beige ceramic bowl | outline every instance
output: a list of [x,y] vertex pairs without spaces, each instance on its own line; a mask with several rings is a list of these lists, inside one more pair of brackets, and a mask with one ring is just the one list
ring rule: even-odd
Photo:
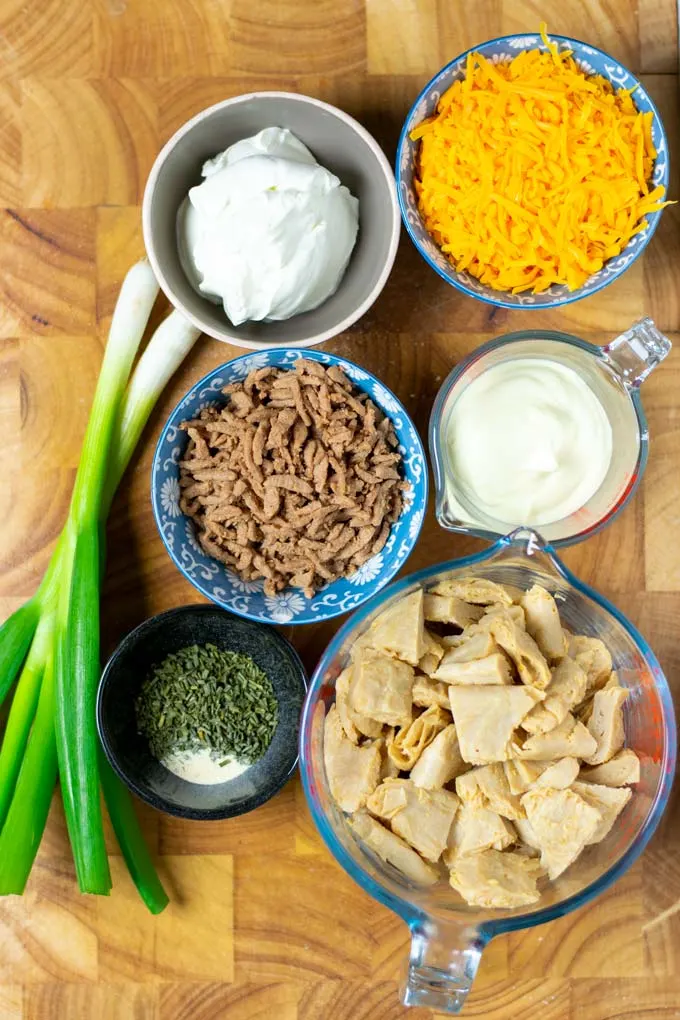
[[[164,293],[198,328],[217,339],[246,348],[261,349],[282,346],[315,346],[347,329],[363,315],[382,291],[394,262],[400,233],[400,218],[394,176],[385,155],[375,140],[358,122],[335,107],[306,96],[281,92],[258,92],[233,98],[206,109],[180,128],[161,151],[154,164],[146,186],[143,203],[143,233],[149,259]],[[220,305],[200,295],[192,286],[182,266],[177,229],[178,211],[190,187],[200,183],[202,163],[237,141],[270,126],[287,127],[307,145],[320,164],[333,171],[359,200],[359,235],[347,269],[335,294],[315,309],[280,322],[248,322],[234,327]]]

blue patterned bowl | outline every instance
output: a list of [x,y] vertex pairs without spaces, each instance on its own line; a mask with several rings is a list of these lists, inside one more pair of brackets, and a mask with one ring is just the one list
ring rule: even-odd
[[[404,223],[414,244],[427,263],[447,282],[464,293],[493,305],[508,308],[548,308],[568,304],[599,291],[619,276],[639,257],[651,238],[658,224],[661,211],[646,215],[648,226],[632,238],[620,254],[610,260],[580,288],[572,292],[564,285],[554,285],[543,293],[535,294],[528,292],[515,295],[508,292],[494,290],[467,273],[456,271],[428,233],[420,216],[413,184],[418,143],[410,140],[409,133],[427,117],[435,113],[439,99],[456,80],[464,76],[466,59],[468,52],[478,52],[493,63],[509,61],[523,50],[545,47],[539,34],[513,35],[498,38],[474,47],[445,66],[423,89],[411,109],[402,130],[397,150],[396,169],[399,202]],[[597,48],[567,37],[551,35],[550,39],[558,44],[560,48],[572,50],[576,61],[586,74],[598,74],[609,80],[616,90],[636,88],[632,98],[641,112],[652,112],[652,138],[658,153],[652,176],[653,185],[669,186],[669,163],[667,139],[660,116],[647,91],[629,71],[610,56]]]
[[[175,408],[160,435],[153,461],[151,487],[153,512],[160,535],[174,563],[198,591],[220,606],[249,619],[276,624],[302,624],[326,620],[353,610],[372,597],[391,580],[405,562],[416,542],[421,529],[427,504],[428,481],[425,454],[419,435],[403,406],[388,389],[366,370],[344,359],[328,353],[281,348],[237,358],[219,367],[200,380]],[[196,540],[193,522],[180,511],[179,461],[187,444],[187,436],[178,426],[211,403],[227,403],[221,389],[229,383],[243,379],[251,370],[270,365],[290,369],[300,356],[328,365],[339,365],[360,390],[368,392],[372,400],[392,420],[403,458],[405,480],[412,484],[402,514],[394,524],[384,549],[365,563],[351,577],[340,579],[318,590],[312,598],[307,598],[297,589],[289,588],[274,596],[265,596],[262,581],[243,581],[223,564],[205,554]]]

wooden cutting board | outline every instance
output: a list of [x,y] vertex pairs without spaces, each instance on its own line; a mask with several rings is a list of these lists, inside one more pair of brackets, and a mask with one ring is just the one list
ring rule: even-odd
[[[543,17],[551,28],[598,44],[640,75],[659,105],[675,151],[673,197],[678,197],[678,104],[676,8],[672,0],[355,0],[0,0],[0,418],[2,429],[0,504],[0,609],[3,618],[35,590],[63,521],[110,314],[124,270],[142,253],[138,208],[146,176],[158,148],[185,119],[215,101],[253,89],[296,89],[339,105],[360,119],[393,156],[399,128],[414,96],[440,65],[475,43],[501,34],[534,30]],[[145,828],[173,894],[173,905],[157,920],[145,913],[117,856],[113,858],[114,894],[104,901],[77,895],[61,810],[56,800],[43,846],[25,897],[0,901],[0,1020],[392,1020],[407,1015],[397,999],[397,982],[408,942],[402,922],[367,897],[339,868],[323,847],[310,820],[297,780],[267,805],[246,818],[214,824],[183,822],[142,810]],[[601,343],[648,314],[677,344],[666,364],[645,383],[644,396],[652,439],[646,479],[634,501],[602,535],[568,552],[566,562],[627,612],[655,648],[675,692],[680,697],[680,212],[671,207],[646,253],[620,280],[596,296],[553,312],[506,312],[460,296],[428,269],[405,238],[385,293],[360,323],[327,346],[376,372],[400,395],[424,434],[434,393],[454,362],[485,339],[525,327],[564,329]],[[644,858],[601,899],[553,924],[494,940],[486,954],[465,1015],[493,1020],[591,1020],[680,1018],[680,814],[677,793]],[[238,352],[205,338],[166,391],[116,502],[109,527],[109,565],[103,603],[106,652],[136,623],[159,610],[197,600],[195,592],[172,566],[154,529],[149,500],[149,462],[159,427],[178,397],[201,375]],[[438,530],[431,513],[408,570],[469,552],[476,545]],[[287,630],[311,669],[334,627],[330,625]],[[430,1012],[413,1010],[410,1020],[429,1020]]]

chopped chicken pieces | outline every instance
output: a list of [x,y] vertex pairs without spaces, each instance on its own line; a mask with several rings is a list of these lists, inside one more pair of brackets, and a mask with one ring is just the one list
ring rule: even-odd
[[571,787],[579,773],[579,760],[574,757],[565,757],[555,762],[549,763],[547,767],[535,781],[532,785],[534,789],[547,787],[557,789],[565,789]]
[[579,664],[586,674],[587,680],[586,694],[590,694],[605,684],[612,670],[612,660],[609,651],[601,640],[583,635],[569,635],[567,654]]
[[453,718],[457,730],[461,752],[463,759],[472,764],[486,764],[505,760],[512,757],[511,741],[514,731],[531,709],[542,697],[540,693],[529,687],[516,685],[510,686],[453,686],[448,690]]
[[368,800],[367,806],[370,813],[390,823],[392,831],[412,846],[428,860],[432,862],[438,861],[447,845],[447,840],[459,803],[457,796],[448,790],[426,790],[415,785],[410,779],[387,779],[379,786]]
[[426,621],[450,624],[463,629],[471,623],[476,622],[482,616],[484,611],[482,607],[471,605],[456,596],[433,594],[429,593],[424,596],[424,616]]
[[487,579],[468,577],[438,582],[432,587],[431,592],[439,595],[454,596],[470,604],[486,606],[498,604],[508,606],[512,605],[516,595],[522,594],[516,589],[512,589],[508,586],[501,585]]
[[336,679],[336,702],[325,719],[324,758],[330,791],[361,842],[414,883],[430,886],[442,878],[444,865],[450,870],[450,884],[473,906],[511,909],[538,901],[538,878],[556,879],[586,848],[606,838],[633,794],[628,786],[640,780],[640,762],[634,750],[624,747],[623,705],[628,691],[620,685],[608,650],[598,638],[573,634],[562,627],[555,598],[540,584],[524,591],[483,578],[467,577],[440,581],[426,592],[418,589],[388,607],[352,645],[349,664]]
[[585,767],[581,769],[580,776],[582,780],[610,787],[619,787],[640,782],[640,760],[632,749],[623,749],[607,762],[591,767]]
[[547,732],[553,729],[565,719],[570,710],[584,699],[586,688],[586,675],[579,665],[572,659],[566,657],[552,670],[552,679],[545,691],[546,699],[529,713],[522,726],[529,733]]
[[487,808],[471,803],[462,803],[451,827],[448,839],[448,849],[443,860],[448,865],[452,858],[460,854],[476,853],[488,849],[502,850],[514,843],[516,839],[516,833],[511,824],[497,813]]
[[443,646],[427,628],[424,628],[424,634],[425,652],[418,663],[418,669],[429,676],[435,671],[441,660],[444,654],[445,650]]
[[571,790],[558,790],[549,788],[531,790],[522,796],[521,801],[541,852],[541,863],[546,869],[551,880],[556,879],[576,858],[591,840],[602,820],[600,812]]
[[574,782],[572,790],[580,796],[588,804],[600,812],[601,820],[595,832],[587,843],[594,844],[601,842],[611,830],[616,819],[633,795],[629,788],[614,788],[592,783]]
[[597,691],[594,696],[592,712],[588,722],[588,730],[596,742],[596,747],[592,753],[580,755],[588,765],[598,765],[608,761],[623,747],[625,737],[623,719],[622,706],[628,695],[628,689],[616,685]]
[[353,710],[388,725],[399,726],[409,726],[412,719],[412,691],[414,676],[413,668],[405,662],[390,658],[371,649],[364,649],[353,667],[353,682],[350,688],[350,702]]
[[455,725],[451,724],[437,734],[431,744],[424,749],[409,775],[416,785],[425,789],[438,789],[450,782],[469,767],[460,754],[458,739]]
[[519,838],[518,843],[520,848],[528,852],[530,856],[540,856],[540,846],[535,833],[532,828],[530,823],[526,817],[515,819],[513,823],[515,830]]
[[523,810],[518,796],[512,793],[502,762],[474,768],[456,779],[456,792],[463,803],[475,804],[487,808],[509,819],[513,820],[523,816]]
[[595,752],[597,745],[595,739],[584,725],[568,713],[562,722],[548,733],[537,733],[531,736],[521,745],[513,745],[511,757],[517,757],[532,760],[548,760],[566,757],[576,757],[588,760]]
[[513,605],[511,606],[492,606],[487,609],[484,615],[476,625],[471,625],[469,630],[472,631],[473,627],[481,632],[486,630],[490,630],[501,621],[517,627],[521,630],[526,630],[526,620],[524,611],[520,605]]
[[389,749],[395,737],[396,731],[395,727],[386,727],[383,741],[381,749],[381,759],[380,782],[388,778],[396,778],[399,774],[400,770],[393,760],[389,753]]
[[438,705],[448,710],[450,709],[450,704],[448,694],[449,687],[445,683],[433,680],[428,677],[416,674],[413,685],[412,692],[413,704],[419,707],[429,707],[432,705]]
[[331,793],[342,810],[351,813],[363,807],[379,783],[381,764],[381,749],[376,745],[356,746],[347,736],[343,728],[337,709],[333,705],[325,719],[324,738],[324,763]]
[[537,644],[541,652],[549,662],[554,662],[559,660],[566,654],[567,642],[562,628],[556,603],[554,597],[545,589],[537,584],[520,597],[520,604],[524,611],[527,631]]
[[518,795],[525,793],[552,762],[544,761],[535,761],[519,759],[513,759],[503,762],[503,767],[511,793]]
[[336,698],[335,705],[344,731],[346,735],[354,744],[358,744],[360,739],[361,735],[353,720],[351,711],[349,709],[347,701],[351,675],[352,675],[352,666],[345,668],[338,676],[335,684]]
[[536,883],[541,871],[538,862],[518,853],[498,851],[491,849],[475,854],[458,856],[450,865],[450,883],[469,905],[487,908],[515,908],[535,903],[540,898]]
[[499,615],[490,625],[491,632],[499,646],[510,656],[516,667],[521,681],[527,686],[543,690],[548,686],[552,678],[549,666],[535,641],[528,633],[504,616]]
[[417,884],[426,886],[434,884],[440,877],[438,870],[426,862],[403,840],[382,825],[364,811],[355,814],[349,822],[355,833],[366,846],[384,860]]
[[566,788],[572,783],[575,776],[566,781],[573,771],[572,761],[576,761],[578,767],[578,760],[574,758],[563,758],[556,761],[548,760],[532,760],[514,759],[503,763],[505,775],[512,793],[518,795],[522,794],[539,783],[545,773],[549,773],[548,781],[539,785],[548,785],[557,788]]
[[353,667],[349,666],[339,674],[336,680],[336,706],[345,732],[354,744],[358,743],[362,735],[371,738],[376,738],[380,736],[382,731],[382,723],[376,721],[368,716],[363,716],[352,708],[350,701],[350,693],[353,680]]
[[574,714],[577,719],[587,726],[592,713],[593,701],[593,694],[585,698],[578,707],[574,710]]
[[433,679],[442,680],[451,685],[512,685],[512,674],[510,665],[506,657],[500,651],[479,659],[461,662],[451,658],[456,653],[457,649],[447,651],[436,670],[432,675]]
[[448,662],[467,662],[485,658],[499,650],[492,636],[488,631],[469,634],[464,631],[460,636],[450,637],[446,636],[441,640],[445,650]]
[[438,706],[433,705],[417,716],[409,726],[399,730],[390,745],[388,751],[390,757],[400,770],[409,770],[413,768],[423,751],[446,726],[450,724],[451,718],[450,714]]
[[415,667],[426,652],[423,607],[423,590],[419,589],[394,604],[380,614],[372,624],[368,634],[371,646],[375,649],[404,661]]

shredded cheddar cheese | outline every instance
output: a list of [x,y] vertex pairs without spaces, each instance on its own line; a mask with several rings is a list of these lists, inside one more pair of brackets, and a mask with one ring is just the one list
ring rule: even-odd
[[440,98],[436,113],[410,132],[413,140],[421,139],[415,185],[425,226],[458,271],[466,271],[496,290],[542,292],[553,284],[565,284],[573,291],[609,259],[619,254],[633,236],[646,227],[645,214],[664,207],[664,187],[649,188],[656,153],[651,134],[652,114],[637,111],[631,91],[616,91],[600,76],[587,77],[569,53],[547,39],[544,26],[540,27],[547,50],[525,50],[509,62],[493,64],[478,53],[468,54],[465,75]]

